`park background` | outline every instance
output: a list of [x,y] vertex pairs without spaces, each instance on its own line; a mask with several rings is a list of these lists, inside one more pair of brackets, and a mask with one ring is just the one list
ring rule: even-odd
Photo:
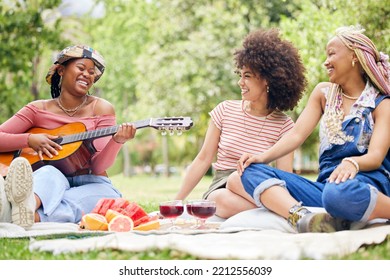
[[[380,50],[390,54],[390,9],[389,0],[195,0],[62,0],[1,0],[0,8],[0,123],[4,122],[27,103],[34,100],[50,98],[50,89],[45,80],[45,76],[57,53],[66,46],[80,43],[89,45],[96,49],[105,57],[107,64],[106,71],[90,93],[108,99],[116,108],[118,123],[167,116],[190,116],[195,126],[181,135],[163,136],[156,130],[148,128],[138,130],[136,138],[125,144],[115,164],[109,171],[110,177],[127,199],[138,202],[148,212],[157,210],[159,201],[173,198],[180,185],[185,168],[197,154],[202,144],[209,121],[209,111],[222,101],[228,99],[241,99],[240,89],[237,84],[238,78],[234,72],[233,52],[241,47],[243,39],[252,29],[278,27],[283,38],[292,41],[299,50],[307,70],[308,87],[298,107],[287,113],[295,120],[303,109],[311,91],[318,82],[328,80],[324,66],[326,43],[338,26],[361,24]],[[135,252],[124,252],[112,250],[99,250],[88,253],[54,255],[50,253],[29,251],[29,239],[0,238],[0,260],[74,260],[195,259],[175,250]],[[315,179],[317,169],[318,133],[316,130],[300,149],[296,151],[295,170]],[[383,244],[366,246],[342,259],[390,259],[390,241],[389,236]],[[205,176],[188,198],[199,198],[211,181],[211,176]]]
[[[154,176],[182,175],[201,147],[209,121],[209,112],[220,102],[227,99],[241,99],[237,76],[234,72],[233,52],[241,47],[243,39],[250,31],[260,28],[278,27],[282,37],[293,42],[299,50],[307,70],[308,87],[298,106],[288,113],[295,121],[303,109],[311,91],[318,82],[328,80],[324,66],[326,42],[339,26],[361,24],[380,50],[386,53],[390,53],[390,8],[389,1],[365,0],[196,0],[77,0],[5,0],[0,3],[0,122],[3,122],[30,101],[50,98],[50,88],[45,81],[45,76],[57,53],[66,46],[80,43],[89,45],[98,50],[105,58],[107,65],[105,73],[90,93],[108,99],[116,108],[118,123],[168,116],[189,116],[193,119],[194,126],[182,135],[164,136],[152,128],[139,129],[135,139],[125,144],[115,164],[109,171],[110,175],[122,174],[127,177],[143,174]],[[294,169],[298,172],[317,172],[318,134],[316,130],[295,154]],[[212,173],[211,167],[207,175]]]

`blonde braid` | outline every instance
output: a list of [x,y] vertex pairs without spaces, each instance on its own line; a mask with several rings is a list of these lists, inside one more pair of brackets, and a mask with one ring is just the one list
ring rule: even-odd
[[354,140],[354,136],[347,136],[343,130],[342,132],[342,123],[344,116],[344,114],[341,108],[342,106],[342,92],[341,87],[337,84],[332,84],[327,94],[327,98],[325,107],[324,116],[325,132],[327,136],[329,143],[334,144],[341,145],[345,143],[346,141],[351,142]]
[[336,30],[336,36],[341,39],[345,46],[354,51],[365,73],[371,81],[383,94],[390,95],[390,67],[388,61],[388,57],[386,54],[379,52],[374,44],[368,37],[363,34],[365,30],[358,25],[358,26],[341,27]]

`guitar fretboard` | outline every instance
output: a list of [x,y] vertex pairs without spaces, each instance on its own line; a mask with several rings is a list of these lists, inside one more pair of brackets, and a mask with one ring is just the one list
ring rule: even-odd
[[[118,130],[119,129],[119,125],[109,127],[95,130],[91,131],[87,131],[75,134],[69,135],[64,136],[58,139],[57,140],[56,142],[61,145],[85,140],[90,140],[115,134]],[[144,119],[146,120],[142,120],[134,122],[133,123],[137,129],[151,126],[151,120],[153,119]]]

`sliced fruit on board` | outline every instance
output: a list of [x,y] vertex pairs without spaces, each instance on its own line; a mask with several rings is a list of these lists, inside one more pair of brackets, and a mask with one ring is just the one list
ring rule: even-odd
[[157,220],[151,220],[151,221],[144,223],[134,227],[134,230],[145,231],[153,230],[161,228],[160,227],[160,222]]
[[151,217],[149,217],[142,207],[141,207],[135,202],[131,202],[123,198],[101,198],[98,202],[94,208],[91,213],[96,213],[105,216],[109,210],[113,210],[131,218],[134,222],[134,226],[137,226],[143,223],[147,223],[147,222],[151,221]]
[[116,198],[113,204],[111,204],[110,209],[114,209],[115,210],[118,208],[124,208],[130,203],[127,199],[121,198]]
[[114,218],[117,216],[122,215],[124,215],[117,211],[112,209],[108,209],[105,215],[105,217],[108,223]]
[[106,219],[105,216],[95,213],[88,213],[83,216],[80,225],[80,227],[90,230],[100,230],[104,231],[108,229],[108,224]]
[[133,220],[127,216],[123,215],[118,215],[111,220],[108,225],[108,230],[114,232],[127,232],[133,230],[134,226]]
[[97,203],[97,204],[91,212],[92,213],[96,213],[100,214],[104,216],[106,213],[108,209],[110,209],[112,204],[114,204],[115,200],[114,198],[101,198]]
[[115,203],[116,199],[112,199],[113,198],[109,199],[106,199],[105,204],[104,202],[99,212],[99,214],[104,215],[105,215],[108,209],[111,209],[112,205]]
[[132,202],[124,209],[128,212],[128,216],[132,218],[135,221],[139,219],[148,215],[143,209],[143,208],[138,205],[137,203],[133,202]]

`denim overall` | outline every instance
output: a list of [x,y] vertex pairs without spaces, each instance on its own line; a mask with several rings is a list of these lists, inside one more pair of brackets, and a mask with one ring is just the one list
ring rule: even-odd
[[[359,172],[354,179],[349,179],[343,183],[328,183],[327,179],[344,157],[360,156],[367,153],[367,149],[361,151],[356,147],[361,133],[371,129],[366,121],[362,121],[372,112],[373,108],[366,108],[363,112],[361,118],[355,117],[345,120],[342,125],[342,129],[349,135],[354,136],[354,140],[341,145],[333,145],[321,154],[319,159],[320,165],[320,171],[316,182],[311,181],[296,174],[285,172],[269,166],[265,164],[252,164],[246,168],[242,176],[242,182],[246,191],[252,196],[259,207],[263,206],[259,198],[261,193],[272,186],[279,185],[286,188],[293,197],[298,201],[302,201],[303,205],[311,207],[324,207],[328,213],[335,217],[346,219],[352,221],[357,221],[366,222],[375,207],[378,193],[381,192],[390,197],[390,152],[388,152],[386,157],[379,168],[375,170],[367,172]],[[389,96],[380,96],[375,101],[375,108],[385,98]]]

